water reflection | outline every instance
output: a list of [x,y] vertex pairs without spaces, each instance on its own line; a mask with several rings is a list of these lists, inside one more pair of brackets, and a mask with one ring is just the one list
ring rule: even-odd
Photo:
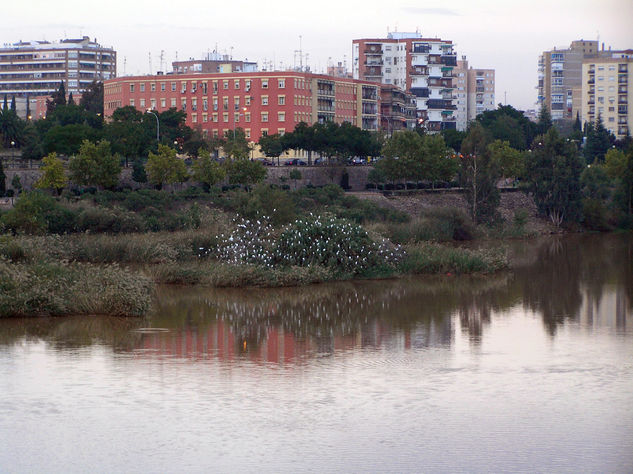
[[535,242],[513,244],[510,249],[516,268],[515,272],[491,277],[442,277],[381,281],[350,282],[272,290],[229,290],[170,287],[160,288],[152,314],[144,320],[102,317],[54,318],[0,321],[0,344],[14,344],[26,340],[44,340],[53,348],[66,350],[96,344],[111,346],[115,352],[133,353],[138,357],[175,357],[195,360],[213,357],[229,361],[240,358],[277,364],[302,361],[352,349],[373,350],[384,348],[420,349],[453,345],[457,331],[468,336],[470,344],[480,344],[494,315],[504,315],[514,308],[532,311],[540,317],[552,338],[563,324],[573,322],[588,328],[608,328],[618,331],[630,331],[633,326],[633,239],[631,235],[590,235],[543,239]]

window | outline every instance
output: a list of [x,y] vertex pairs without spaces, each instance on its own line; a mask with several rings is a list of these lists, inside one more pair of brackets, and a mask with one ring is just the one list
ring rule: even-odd
[[163,81],[161,84],[161,91],[166,91],[166,85]]
[[150,90],[153,92],[157,91],[156,90],[156,85],[155,83],[151,83],[150,86]]
[[261,122],[268,122],[268,112],[261,112]]
[[196,82],[192,82],[191,87],[191,92],[194,93],[196,92],[197,88],[197,84]]
[[170,107],[175,108],[176,106],[176,98],[171,98],[171,102]]
[[268,105],[268,97],[267,95],[263,95],[262,97],[261,95],[261,105],[266,106]]
[[204,98],[206,99],[203,99],[203,111],[207,111],[208,109],[208,99]]
[[251,113],[249,112],[245,112],[245,121],[248,123],[252,122],[251,121]]
[[234,97],[234,109],[237,110],[239,109],[240,103],[240,98],[241,97],[238,96]]
[[141,98],[143,99],[140,99],[140,106],[141,108],[145,108],[145,99]]
[[192,114],[192,123],[197,123],[197,114]]
[[130,84],[130,92],[133,93],[135,92],[135,86],[134,84]]
[[145,92],[145,83],[141,83],[140,86],[140,92]]
[[208,88],[208,84],[205,82],[203,82],[202,85],[203,94],[206,95],[207,95]]
[[204,123],[208,122],[208,114],[204,113],[203,116],[203,121]]
[[279,95],[278,98],[278,105],[285,105],[285,95]]
[[263,136],[267,136],[268,134],[268,129],[264,128],[262,129],[261,130],[261,135]]
[[217,113],[213,113],[212,116],[212,121],[215,123],[219,122],[218,121],[218,115]]
[[134,99],[130,99],[130,101],[129,105],[133,107],[135,106],[135,101]]
[[223,88],[224,90],[228,90],[229,86],[229,82],[228,80],[224,80],[223,83]]
[[228,110],[228,101],[229,101],[228,97],[223,97],[223,110]]
[[285,128],[278,128],[277,133],[281,136],[283,136],[285,133]]
[[166,108],[166,99],[164,98],[162,98],[160,99],[161,103],[161,108]]
[[192,98],[192,111],[196,111],[197,109],[197,100],[196,98]]
[[176,82],[171,82],[171,91],[174,91],[175,93],[177,85]]
[[251,82],[250,80],[246,80],[245,83],[245,89],[247,92],[250,91],[251,86]]
[[213,99],[213,110],[216,111],[218,110],[218,99],[219,98],[215,97]]
[[249,139],[251,138],[251,129],[249,128],[250,129],[245,129],[245,137]]
[[218,130],[213,130],[212,133],[213,138],[218,138]]
[[187,83],[185,82],[181,82],[181,93],[185,93],[186,91]]
[[282,89],[285,88],[285,79],[278,79],[278,88]]
[[224,112],[223,115],[223,122],[228,123],[229,119],[229,115],[228,112]]
[[212,87],[213,94],[217,94],[218,92],[218,82],[213,80]]
[[245,96],[245,104],[246,106],[250,106],[251,104],[251,96]]
[[278,112],[278,121],[281,122],[285,122],[285,112]]
[[262,88],[264,89],[268,89],[268,79],[262,79]]
[[234,80],[234,89],[240,89],[240,81],[238,80]]

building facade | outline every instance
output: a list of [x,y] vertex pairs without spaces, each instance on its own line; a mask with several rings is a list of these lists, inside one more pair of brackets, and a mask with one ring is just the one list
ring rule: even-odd
[[603,54],[585,59],[582,64],[582,122],[596,122],[599,116],[605,127],[609,130],[620,140],[631,133],[631,125],[633,121],[633,112],[629,106],[633,101],[633,85],[631,73],[633,69],[633,50],[626,50],[622,51],[609,51],[608,56]]
[[59,89],[60,83],[64,82],[67,92],[76,95],[86,89],[94,80],[101,81],[116,77],[116,50],[104,47],[84,36],[80,39],[67,39],[52,43],[44,41],[22,42],[6,45],[0,49],[0,94],[6,94],[10,97],[23,97],[49,95]]
[[365,130],[379,130],[380,85],[371,82],[307,73],[283,72],[230,73],[146,76],[117,78],[104,82],[104,116],[109,118],[118,107],[131,106],[141,111],[152,110],[162,112],[174,107],[187,113],[186,125],[199,130],[207,137],[222,137],[239,127],[244,129],[247,138],[255,144],[262,135],[291,132],[300,121],[310,124],[331,121],[338,123],[348,122]]
[[415,128],[417,120],[416,115],[416,97],[412,94],[405,91],[394,85],[382,85],[380,91],[381,95],[380,106],[380,123],[381,129],[391,136],[393,132],[403,130],[410,130]]
[[425,38],[418,33],[389,33],[387,38],[373,39],[353,39],[353,78],[397,86],[415,95],[418,121],[429,131],[439,131],[443,129],[456,128],[455,106],[453,99],[453,69],[457,64],[452,42],[435,38]]
[[176,61],[172,62],[172,74],[182,74],[201,73],[205,74],[220,73],[245,72],[256,72],[258,67],[256,62],[251,62],[238,60],[234,60],[231,56],[225,54],[223,55],[215,52],[207,53],[206,59],[196,60],[192,59],[184,61]]
[[461,131],[466,130],[469,122],[473,120],[480,114],[487,110],[495,110],[496,106],[495,99],[495,69],[488,69],[472,68],[464,55],[462,59],[457,61],[457,66],[453,71],[454,79],[456,110],[456,128]]
[[540,55],[538,65],[538,91],[537,104],[539,109],[544,105],[550,112],[552,119],[575,119],[576,114],[580,112],[582,77],[582,64],[585,58],[599,54],[598,41],[580,39],[572,42],[568,49],[556,49],[545,51]]

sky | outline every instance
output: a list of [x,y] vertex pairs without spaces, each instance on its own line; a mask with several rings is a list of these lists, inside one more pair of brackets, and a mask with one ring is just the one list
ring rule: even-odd
[[146,74],[150,71],[150,53],[153,74],[160,69],[160,55],[164,50],[164,70],[171,70],[171,61],[200,57],[213,50],[258,63],[273,62],[276,68],[285,68],[299,64],[298,49],[302,50],[312,71],[323,73],[329,63],[346,62],[351,69],[352,39],[386,37],[388,31],[410,32],[418,30],[426,37],[437,37],[454,41],[458,57],[466,55],[471,67],[496,69],[496,102],[505,102],[523,110],[535,107],[538,57],[541,52],[556,47],[567,47],[574,39],[598,39],[614,49],[633,49],[633,0],[453,0],[449,2],[422,0],[306,1],[278,0],[269,1],[237,0],[226,2],[199,0],[157,2],[153,0],[111,0],[97,3],[75,0],[26,0],[12,3],[7,0],[0,10],[0,44],[43,39],[50,41],[87,35],[104,45],[114,47],[118,56],[118,76]]

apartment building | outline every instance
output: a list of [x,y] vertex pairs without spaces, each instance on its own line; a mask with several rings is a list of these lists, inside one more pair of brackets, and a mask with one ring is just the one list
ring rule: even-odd
[[202,73],[206,74],[213,73],[252,72],[256,72],[258,67],[256,62],[250,62],[246,60],[235,60],[230,56],[226,54],[220,54],[214,51],[207,54],[205,58],[200,60],[191,59],[183,61],[176,61],[172,62],[172,74],[181,74]]
[[582,122],[595,122],[600,115],[604,125],[608,129],[620,140],[631,133],[631,125],[633,121],[633,112],[629,106],[633,101],[633,85],[631,73],[633,69],[633,50],[625,50],[621,51],[610,51],[584,59],[582,65]]
[[380,91],[381,95],[380,106],[380,125],[382,130],[386,131],[389,136],[396,131],[414,129],[416,124],[416,97],[412,94],[405,91],[394,85],[381,85]]
[[389,33],[386,38],[353,40],[353,78],[397,86],[415,95],[416,99],[417,120],[429,131],[438,131],[449,128],[456,128],[455,106],[453,99],[453,69],[456,65],[456,55],[453,50],[453,42],[436,38],[426,38],[417,33]]
[[95,80],[101,81],[116,77],[116,53],[114,49],[101,46],[96,40],[92,41],[85,35],[82,39],[65,39],[58,42],[37,41],[21,42],[5,45],[0,50],[0,93],[9,96],[22,97],[48,95],[57,90],[63,80],[68,93],[75,95],[85,90],[87,86]]
[[309,73],[287,71],[277,72],[194,74],[125,77],[108,80],[104,84],[104,114],[107,119],[118,107],[131,106],[143,111],[150,109],[160,112],[173,108],[187,112],[187,126],[200,129],[207,137],[221,137],[239,127],[245,130],[247,138],[254,143],[263,135],[292,131],[298,123],[348,122],[366,130],[379,130],[380,85],[371,82]]
[[473,120],[480,114],[487,110],[493,110],[496,108],[495,97],[495,69],[483,69],[470,67],[465,55],[462,59],[457,61],[457,67],[453,69],[454,81],[454,95],[456,104],[456,129],[462,131],[467,129],[469,122]]
[[582,77],[582,64],[585,58],[602,54],[599,50],[598,41],[580,39],[572,42],[569,48],[545,51],[540,55],[538,65],[538,93],[537,104],[539,109],[544,104],[549,111],[553,119],[575,119],[576,113],[580,112]]

